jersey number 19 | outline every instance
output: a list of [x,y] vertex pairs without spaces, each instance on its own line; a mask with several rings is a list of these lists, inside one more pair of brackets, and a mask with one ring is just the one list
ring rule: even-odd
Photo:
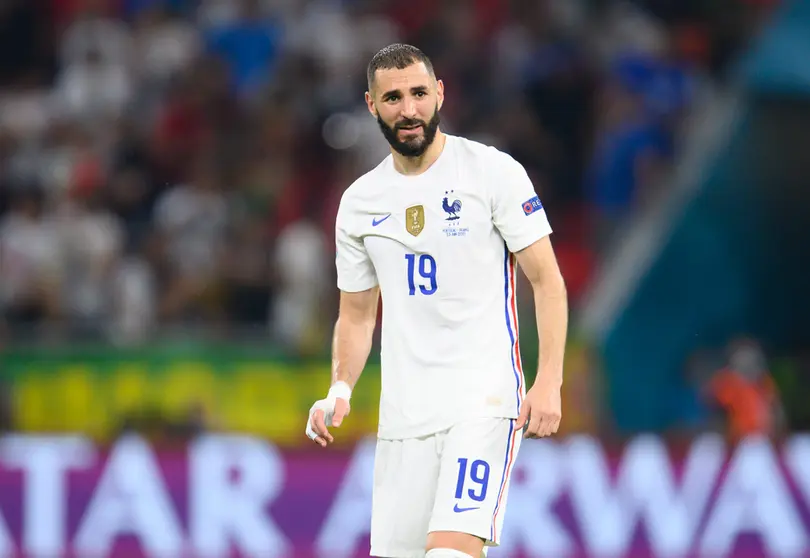
[[[428,254],[421,254],[418,258],[418,270],[419,276],[423,279],[418,286],[420,292],[424,295],[431,295],[435,293],[437,289],[436,272],[436,262],[434,258]],[[409,296],[415,296],[417,287],[416,283],[417,259],[416,254],[406,254],[409,291]]]

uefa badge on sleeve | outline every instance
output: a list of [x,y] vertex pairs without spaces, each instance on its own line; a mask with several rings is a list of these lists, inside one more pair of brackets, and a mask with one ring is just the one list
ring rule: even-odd
[[425,222],[425,215],[424,208],[421,204],[407,208],[405,211],[405,224],[407,232],[414,236],[418,236],[424,228]]
[[538,196],[533,197],[522,204],[522,208],[525,215],[528,216],[544,208]]

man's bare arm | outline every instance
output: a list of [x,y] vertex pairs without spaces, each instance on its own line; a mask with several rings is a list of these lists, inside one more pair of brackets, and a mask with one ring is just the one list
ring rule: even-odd
[[307,425],[307,436],[323,447],[335,440],[327,428],[333,426],[338,427],[350,410],[349,401],[353,390],[366,364],[370,352],[376,321],[379,298],[379,288],[375,287],[365,291],[353,293],[341,292],[339,315],[334,331],[332,349],[332,379],[331,386],[326,398],[316,402],[311,409]]
[[346,382],[353,390],[365,366],[370,352],[377,316],[379,297],[379,287],[375,287],[365,291],[353,293],[341,292],[339,314],[334,330],[332,348],[332,384],[341,381]]
[[518,263],[532,286],[539,339],[539,359],[537,375],[535,383],[542,382],[558,387],[562,386],[563,376],[563,364],[568,324],[568,312],[567,291],[549,237],[545,237],[516,254]]
[[525,428],[524,437],[535,438],[550,436],[558,431],[562,415],[560,390],[563,382],[563,365],[568,323],[568,313],[567,292],[549,238],[545,237],[516,254],[518,262],[532,285],[539,340],[539,359],[537,376],[522,405],[516,428]]

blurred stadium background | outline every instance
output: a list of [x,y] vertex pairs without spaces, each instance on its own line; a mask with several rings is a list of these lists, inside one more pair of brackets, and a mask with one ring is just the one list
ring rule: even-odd
[[[810,557],[810,438],[800,432],[810,429],[810,223],[810,156],[810,1],[804,0],[172,0],[3,0],[0,4],[0,462],[0,556],[343,557],[367,555],[373,446],[380,371],[372,356],[335,450],[315,451],[303,434],[306,411],[329,387],[329,337],[337,309],[332,254],[334,216],[342,190],[387,154],[387,146],[363,104],[365,63],[376,50],[395,41],[415,44],[431,56],[449,95],[442,113],[444,130],[499,146],[526,166],[547,209],[573,312],[565,374],[563,432],[555,440],[525,443],[512,489],[502,557]],[[527,370],[537,363],[536,329],[524,284],[521,341]]]

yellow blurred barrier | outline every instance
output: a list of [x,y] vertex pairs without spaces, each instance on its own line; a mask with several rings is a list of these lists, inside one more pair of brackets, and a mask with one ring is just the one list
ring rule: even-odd
[[[127,418],[159,417],[177,423],[190,416],[195,407],[202,406],[210,429],[240,432],[269,438],[279,445],[296,445],[309,442],[303,435],[307,413],[312,403],[325,395],[329,385],[330,363],[326,360],[301,362],[262,354],[253,349],[207,347],[200,349],[168,350],[159,348],[117,351],[106,349],[92,350],[12,351],[3,355],[4,376],[10,381],[14,404],[13,417],[15,427],[24,432],[80,432],[99,440],[112,439]],[[380,386],[379,365],[370,364],[353,396],[351,417],[340,430],[341,442],[352,443],[366,435],[376,432]]]

